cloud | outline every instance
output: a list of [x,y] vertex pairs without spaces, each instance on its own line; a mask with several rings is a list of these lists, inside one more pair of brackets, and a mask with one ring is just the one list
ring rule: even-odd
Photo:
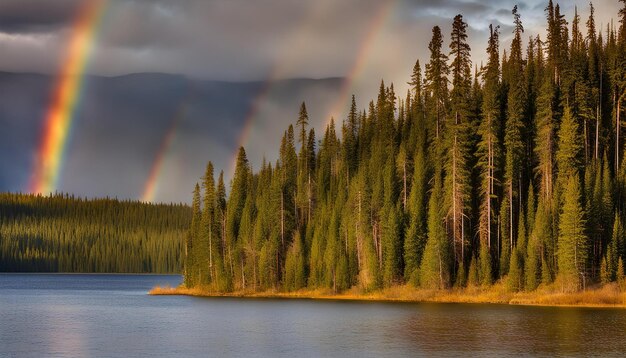
[[[291,78],[322,78],[350,76],[347,94],[356,93],[359,108],[365,108],[370,99],[375,98],[380,81],[393,82],[397,95],[405,97],[409,77],[416,59],[424,66],[429,59],[428,46],[433,25],[441,26],[447,53],[453,16],[461,13],[468,24],[468,37],[474,64],[485,62],[489,24],[500,25],[500,51],[509,48],[513,29],[511,10],[517,2],[525,29],[523,44],[538,33],[545,39],[545,0],[341,0],[292,1],[280,0],[109,0],[87,69],[90,74],[109,76],[153,72],[185,75],[196,80],[257,81],[255,85],[219,95],[220,101],[196,102],[193,117],[212,123],[210,129],[199,120],[183,123],[172,145],[176,149],[163,166],[168,173],[157,196],[161,200],[186,200],[192,183],[201,175],[205,161],[214,158],[218,166],[228,171],[249,103],[264,82],[268,81],[272,89],[264,101],[247,145],[249,156],[257,166],[264,154],[272,163],[276,157],[277,143],[282,132],[295,118],[300,101],[307,100],[312,124],[320,135],[329,115],[331,104],[337,102],[338,84],[294,90],[277,80]],[[116,104],[113,109],[104,102],[83,103],[83,111],[104,106],[81,131],[89,135],[74,137],[62,189],[89,195],[102,194],[137,197],[167,122],[137,131],[137,124],[165,116],[167,111],[153,111],[162,104],[148,101],[166,102],[167,96],[147,96],[161,86],[157,82],[141,82],[142,87],[133,89],[135,94],[147,93],[145,97],[118,98],[114,92],[102,97]],[[63,61],[78,7],[87,0],[0,0],[0,71],[55,74]],[[21,90],[23,85],[3,79],[3,102],[12,105],[0,110],[10,135],[0,145],[0,187],[17,188],[28,179],[31,151],[36,144],[38,126],[32,126],[33,118],[40,120],[49,99],[49,83],[32,90]],[[595,1],[598,28],[617,15],[619,1]],[[570,23],[576,5],[584,23],[588,15],[588,0],[562,1],[562,11]],[[119,150],[132,141],[138,135],[137,150],[127,155]],[[109,171],[129,173],[110,177],[94,186],[94,182],[107,177]],[[210,90],[203,86],[201,98],[216,98]],[[336,116],[337,121],[344,119],[349,97],[340,106],[345,112]],[[110,145],[116,140],[125,145]],[[135,86],[131,80],[123,86]],[[119,93],[130,88],[120,86]],[[18,156],[20,165],[12,164]]]
[[[501,24],[503,47],[510,40],[512,28],[511,8],[519,1],[511,0],[347,0],[343,1],[323,0],[312,2],[276,0],[191,0],[185,1],[109,0],[89,69],[92,74],[115,75],[138,72],[156,72],[177,73],[211,79],[238,80],[264,79],[270,76],[277,78],[343,76],[350,72],[377,15],[384,4],[390,4],[390,14],[373,40],[370,53],[365,54],[370,60],[365,72],[375,77],[396,75],[398,71],[409,72],[416,57],[426,58],[431,26],[439,24],[447,38],[453,16],[462,13],[470,26],[470,42],[476,62],[483,61],[489,23]],[[70,34],[72,20],[80,0],[5,0],[0,3],[0,70],[54,73],[63,59],[64,46]],[[545,0],[530,0],[519,5],[527,34],[543,33]],[[616,13],[618,1],[597,3],[598,24]],[[586,17],[587,0],[577,0],[563,5],[563,11],[571,18],[574,4],[579,4],[581,14]]]
[[37,33],[55,31],[71,22],[76,13],[79,2],[78,0],[57,0],[53,1],[41,0],[3,0],[0,4],[0,32],[13,33]]

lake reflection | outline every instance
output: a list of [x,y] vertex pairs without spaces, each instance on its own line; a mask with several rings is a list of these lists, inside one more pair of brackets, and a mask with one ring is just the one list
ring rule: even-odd
[[82,357],[141,356],[185,357],[228,356],[306,357],[335,356],[495,356],[623,356],[626,351],[626,310],[604,309],[528,307],[499,305],[420,304],[272,299],[197,298],[168,296],[152,297],[145,293],[156,284],[178,285],[181,276],[121,275],[8,275],[0,275],[0,356],[78,356]]

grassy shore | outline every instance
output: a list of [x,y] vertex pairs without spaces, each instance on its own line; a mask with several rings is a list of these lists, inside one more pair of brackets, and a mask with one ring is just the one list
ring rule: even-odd
[[155,287],[148,294],[153,295],[183,295],[209,297],[240,297],[263,298],[283,298],[344,300],[381,301],[414,302],[467,303],[488,303],[522,305],[555,306],[603,307],[620,308],[626,308],[626,294],[615,284],[609,284],[588,289],[584,291],[572,292],[562,292],[555,286],[542,287],[532,292],[508,292],[502,284],[497,284],[489,288],[473,288],[442,290],[431,290],[417,289],[406,285],[396,286],[373,292],[365,292],[355,289],[336,294],[325,290],[302,290],[294,292],[267,291],[261,292],[244,291],[228,293],[220,293],[201,288],[171,287]]

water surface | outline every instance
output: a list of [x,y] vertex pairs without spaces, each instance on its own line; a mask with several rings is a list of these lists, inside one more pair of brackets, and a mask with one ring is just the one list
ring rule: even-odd
[[611,309],[526,307],[502,305],[420,304],[272,299],[204,298],[174,296],[147,296],[147,291],[156,284],[178,285],[182,277],[173,275],[0,274],[0,356],[36,357],[51,356],[96,357],[122,357],[133,356],[179,357],[235,356],[296,357],[459,356],[624,356],[626,352],[626,310]]

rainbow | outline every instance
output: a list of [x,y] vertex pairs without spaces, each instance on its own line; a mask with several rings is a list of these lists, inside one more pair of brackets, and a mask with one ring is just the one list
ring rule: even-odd
[[243,146],[247,143],[256,119],[262,105],[270,94],[274,84],[278,77],[277,65],[274,67],[265,81],[264,81],[252,102],[244,120],[244,124],[242,130],[241,130],[236,143],[238,144],[235,151],[231,157],[230,165],[231,165],[229,173],[234,173],[239,148]]
[[361,75],[366,65],[371,51],[379,33],[384,25],[396,0],[382,0],[377,12],[370,22],[366,33],[361,43],[361,45],[350,70],[344,79],[337,98],[326,117],[326,126],[330,124],[331,118],[338,118],[343,112],[343,107],[347,105],[351,94],[354,81]]
[[46,113],[41,141],[39,146],[29,187],[31,192],[39,194],[47,194],[56,190],[65,158],[67,143],[84,83],[85,71],[101,21],[106,11],[106,0],[91,0],[84,2],[74,23],[64,62],[63,63],[55,86],[50,105]]
[[[331,117],[338,117],[341,112],[342,107],[346,105],[351,94],[354,81],[361,75],[367,63],[368,58],[374,44],[390,13],[397,0],[382,0],[375,14],[367,27],[367,30],[362,40],[353,64],[341,85],[337,99],[332,105],[326,119],[326,125],[328,125]],[[271,93],[275,83],[280,79],[281,75],[286,72],[285,69],[290,64],[284,64],[278,65],[276,63],[272,70],[256,95],[245,118],[243,127],[238,138],[236,149],[232,156],[231,163],[230,173],[234,172],[237,154],[240,147],[245,147],[248,141],[261,107]],[[315,17],[323,16],[322,8],[317,8],[306,22],[312,27]]]
[[179,107],[171,122],[169,127],[164,136],[156,155],[148,177],[145,183],[141,200],[144,202],[153,202],[157,191],[159,182],[166,157],[173,142],[180,122],[185,118],[188,110],[189,100],[185,100]]

